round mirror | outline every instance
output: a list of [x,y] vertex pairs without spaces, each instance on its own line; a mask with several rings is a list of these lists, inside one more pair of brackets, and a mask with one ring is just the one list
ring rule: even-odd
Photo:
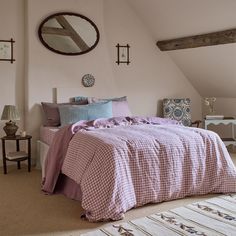
[[99,39],[99,32],[97,27],[91,20],[84,16],[79,14],[66,12],[63,12],[51,15],[44,20],[40,25],[38,31],[39,37],[43,45],[54,52],[65,55],[78,55],[86,53],[95,48],[98,43]]

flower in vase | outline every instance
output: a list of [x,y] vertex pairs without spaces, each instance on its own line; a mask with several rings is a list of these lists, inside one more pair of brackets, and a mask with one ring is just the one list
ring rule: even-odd
[[210,114],[214,114],[215,110],[214,109],[214,103],[216,102],[216,98],[215,97],[211,97],[207,98],[208,97],[204,98],[204,101],[205,105],[209,107]]

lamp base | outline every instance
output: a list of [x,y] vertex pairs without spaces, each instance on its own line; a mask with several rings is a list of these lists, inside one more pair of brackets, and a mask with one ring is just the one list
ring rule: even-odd
[[15,123],[15,122],[10,121],[5,123],[6,124],[3,128],[4,132],[5,130],[6,136],[11,137],[15,137],[15,135],[18,129],[18,127]]

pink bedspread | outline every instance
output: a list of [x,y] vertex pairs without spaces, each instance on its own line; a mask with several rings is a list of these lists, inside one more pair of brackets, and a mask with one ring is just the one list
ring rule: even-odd
[[[61,164],[63,173],[80,185],[82,193],[82,206],[85,210],[86,217],[91,221],[106,220],[110,219],[115,220],[121,219],[127,210],[152,202],[160,202],[198,194],[236,192],[236,170],[224,144],[216,133],[198,128],[189,128],[164,122],[145,122],[137,117],[129,120],[123,119],[110,122],[99,121],[92,124],[81,122],[64,130],[77,131],[71,140],[64,160]],[[52,188],[47,188],[51,181],[47,176],[44,191],[53,192]]]

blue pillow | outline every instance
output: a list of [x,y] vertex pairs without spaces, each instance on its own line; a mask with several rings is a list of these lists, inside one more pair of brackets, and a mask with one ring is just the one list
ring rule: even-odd
[[61,126],[74,123],[80,120],[94,120],[100,118],[111,118],[112,116],[112,102],[109,102],[105,103],[95,103],[86,105],[82,105],[74,106],[76,105],[68,106],[63,106],[59,107],[60,116]]

